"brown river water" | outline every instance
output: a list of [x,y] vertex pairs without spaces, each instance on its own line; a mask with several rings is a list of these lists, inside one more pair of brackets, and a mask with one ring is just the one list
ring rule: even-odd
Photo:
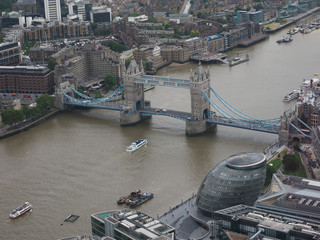
[[[100,110],[77,110],[73,112],[62,113],[21,134],[0,140],[0,239],[56,239],[69,236],[91,233],[90,215],[96,212],[123,208],[115,203],[117,199],[135,189],[140,189],[144,192],[153,192],[155,197],[137,209],[155,217],[196,193],[201,182],[211,168],[229,155],[246,151],[262,151],[277,140],[276,135],[220,126],[207,134],[195,137],[186,137],[185,132],[185,122],[161,116],[156,116],[135,126],[122,128],[119,123],[119,112]],[[267,40],[245,49],[236,49],[227,53],[230,58],[235,57],[237,53],[250,55],[251,60],[231,68],[226,65],[202,65],[210,70],[211,77],[211,86],[232,105],[243,112],[260,119],[278,118],[284,111],[294,109],[294,103],[282,103],[283,96],[299,86],[303,78],[308,78],[320,70],[320,29],[306,35],[296,34],[293,41],[287,44],[276,44],[277,40],[286,34],[288,28],[274,34]],[[190,111],[190,97],[189,90],[172,88],[157,87],[146,93],[146,99],[150,100],[153,107],[186,111]],[[158,75],[168,75],[178,78],[189,79],[190,69],[196,70],[197,64],[187,63],[182,65],[173,64],[161,70]],[[33,212],[12,221],[8,215],[10,211],[27,200],[33,204]],[[149,142],[147,146],[133,153],[127,153],[124,148],[138,138],[146,138]],[[70,214],[80,215],[79,219],[73,223],[63,223],[63,219]]]

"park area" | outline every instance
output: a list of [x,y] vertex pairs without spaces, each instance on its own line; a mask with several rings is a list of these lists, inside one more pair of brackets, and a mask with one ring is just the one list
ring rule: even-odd
[[274,173],[276,173],[279,169],[281,170],[283,174],[288,175],[296,176],[306,178],[307,176],[304,166],[302,162],[300,154],[297,152],[290,154],[288,148],[286,148],[269,160],[267,166],[267,171],[265,183],[265,186],[269,185],[272,179],[273,172]]

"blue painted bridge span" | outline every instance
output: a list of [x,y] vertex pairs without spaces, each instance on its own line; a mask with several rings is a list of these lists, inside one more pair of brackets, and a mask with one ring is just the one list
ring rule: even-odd
[[[269,119],[265,120],[260,120],[247,115],[235,108],[226,101],[210,86],[210,89],[216,99],[214,102],[213,100],[203,92],[202,93],[214,110],[204,114],[204,120],[209,124],[214,124],[257,131],[275,134],[278,134],[280,129],[280,118]],[[73,92],[80,98],[75,98],[64,93],[64,104],[74,106],[88,108],[106,109],[109,110],[119,111],[127,109],[127,111],[132,111],[132,109],[128,109],[124,103],[115,102],[115,99],[119,98],[124,89],[124,85],[122,83],[115,91],[102,98],[91,98],[73,89]],[[179,111],[154,108],[143,108],[138,110],[142,116],[160,115],[174,118],[185,121],[193,121],[191,113]],[[165,86],[174,85],[174,87],[186,88],[190,86],[187,80],[174,79],[172,78],[168,79],[161,77],[153,77],[143,76],[134,80],[136,81],[145,83],[151,81],[158,81],[157,85],[161,85]]]

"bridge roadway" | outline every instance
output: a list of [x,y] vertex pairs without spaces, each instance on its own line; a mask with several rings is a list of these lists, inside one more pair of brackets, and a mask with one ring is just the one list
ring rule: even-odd
[[[121,111],[121,109],[125,107],[125,104],[116,102],[90,102],[88,99],[84,101],[75,102],[71,101],[65,101],[64,104],[67,105],[80,107],[89,108],[93,108],[110,110]],[[169,110],[157,108],[144,108],[139,110],[142,116],[162,115],[175,118],[186,121],[189,116],[189,118],[191,117],[191,113],[183,112],[179,111]]]
[[238,121],[229,119],[225,117],[219,116],[212,116],[206,120],[207,123],[211,123],[215,124],[220,125],[245,129],[256,131],[265,132],[267,133],[278,134],[279,130],[280,130],[280,126],[273,125],[269,125],[261,121],[255,120],[256,121],[250,120],[244,120]]
[[121,108],[125,107],[125,104],[116,102],[91,102],[88,100],[83,101],[76,102],[70,101],[65,101],[64,104],[67,105],[80,107],[89,108],[105,109],[110,110],[120,111],[121,109]]

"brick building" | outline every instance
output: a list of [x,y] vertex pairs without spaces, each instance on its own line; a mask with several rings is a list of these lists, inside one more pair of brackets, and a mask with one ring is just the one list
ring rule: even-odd
[[21,47],[19,43],[4,43],[0,44],[0,66],[16,65],[20,63],[21,63]]
[[45,67],[39,66],[2,66],[0,69],[0,92],[13,93],[36,93],[40,94],[47,93],[52,94],[54,91],[54,73],[49,69]]

